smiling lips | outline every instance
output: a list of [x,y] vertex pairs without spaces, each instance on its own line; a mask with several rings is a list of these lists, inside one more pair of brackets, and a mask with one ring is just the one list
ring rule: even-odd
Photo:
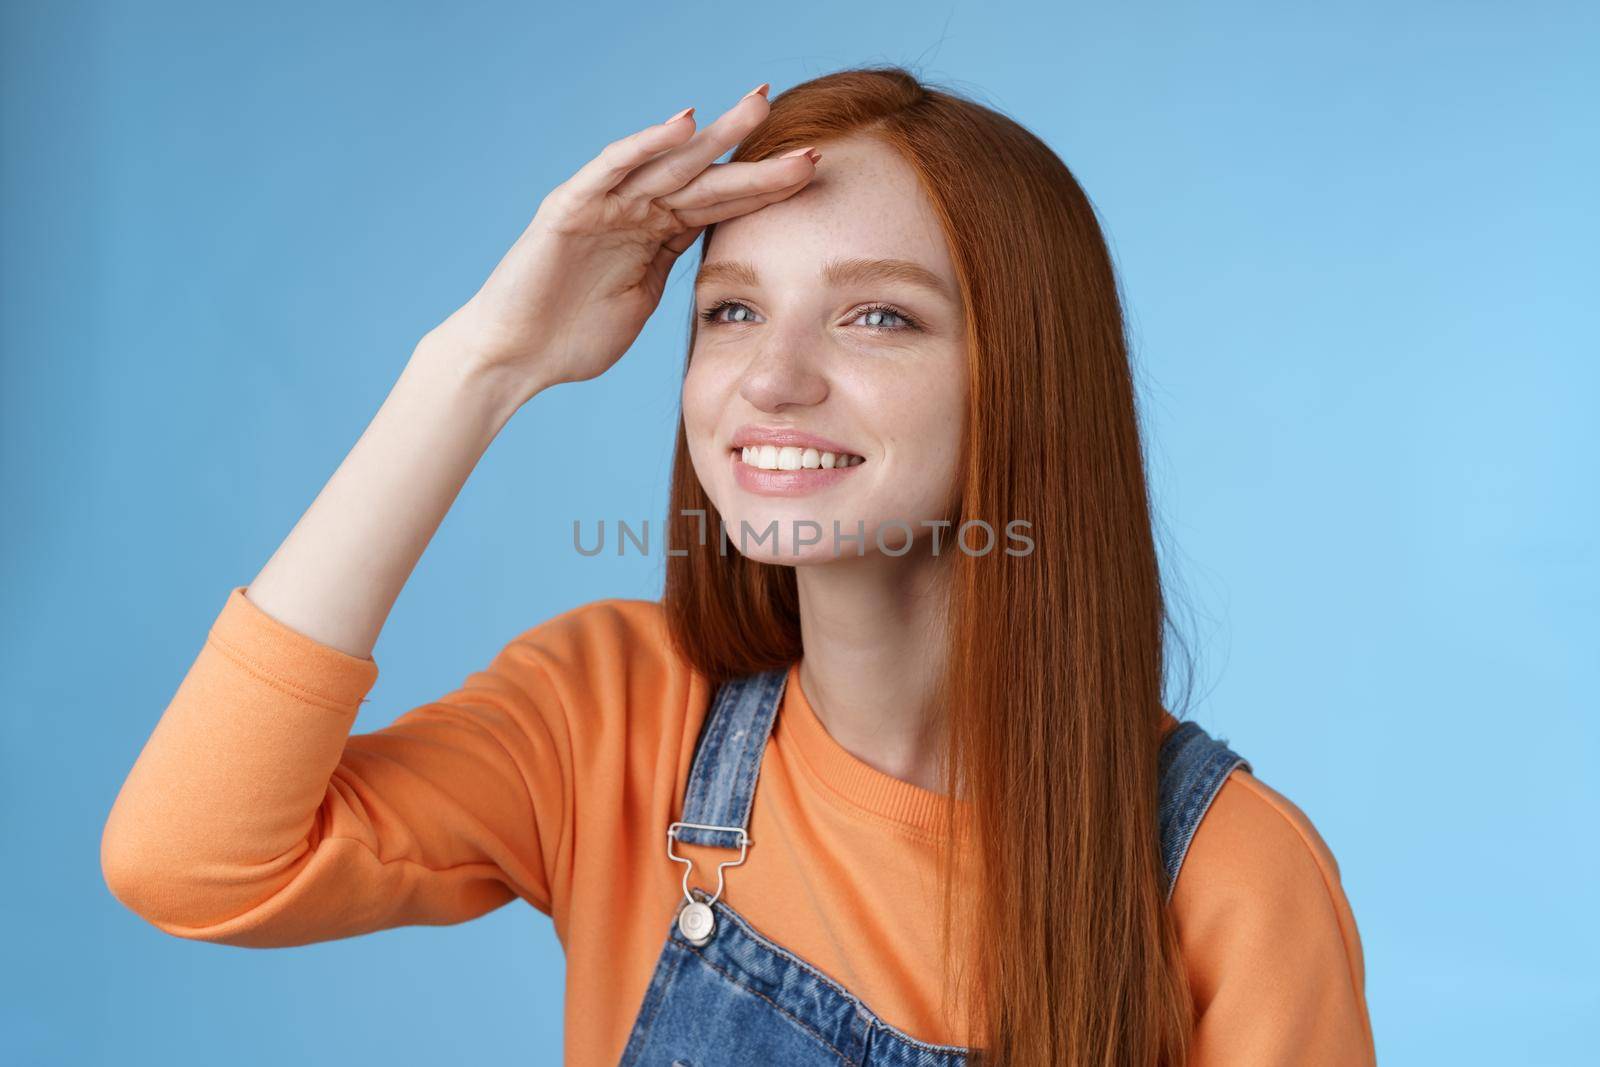
[[822,450],[813,445],[790,445],[767,441],[735,446],[727,453],[733,468],[733,478],[744,490],[775,496],[793,496],[825,489],[851,476],[850,472],[867,460],[851,452]]
[[795,445],[754,444],[744,446],[739,450],[741,463],[764,470],[798,470],[829,469],[858,465],[864,461],[863,457],[848,453],[820,450],[815,447],[802,447]]
[[864,457],[847,451],[833,442],[796,431],[769,431],[748,427],[736,434],[729,454],[736,482],[744,489],[766,495],[799,495],[831,487],[865,462]]

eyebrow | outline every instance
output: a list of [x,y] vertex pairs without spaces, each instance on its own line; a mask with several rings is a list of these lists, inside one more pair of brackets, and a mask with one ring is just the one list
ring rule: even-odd
[[[931,271],[911,261],[900,259],[851,258],[831,261],[823,268],[824,282],[837,287],[883,281],[899,281],[924,288],[943,298],[953,301],[958,299],[943,279]],[[720,260],[702,265],[695,279],[695,288],[719,282],[753,288],[760,285],[758,274],[752,265],[746,261]]]

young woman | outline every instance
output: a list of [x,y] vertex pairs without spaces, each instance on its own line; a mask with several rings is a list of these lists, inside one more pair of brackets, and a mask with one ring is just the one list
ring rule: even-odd
[[[565,1052],[568,1064],[1371,1064],[1361,945],[1334,858],[1307,817],[1225,744],[1163,707],[1164,611],[1118,287],[1092,207],[1064,163],[1013,120],[889,67],[831,73],[768,101],[764,84],[702,130],[687,111],[611,144],[553,192],[477,294],[420,341],[393,390],[344,463],[252,583],[231,590],[193,666],[128,776],[104,829],[102,864],[112,893],[151,923],[180,937],[248,946],[289,946],[409,924],[461,923],[519,897],[551,916],[568,957]],[[459,689],[370,734],[348,734],[378,671],[369,653],[402,586],[468,474],[510,416],[545,388],[595,378],[622,357],[657,304],[674,261],[703,235],[670,501],[668,575],[662,600],[608,599],[580,606],[521,633]]]

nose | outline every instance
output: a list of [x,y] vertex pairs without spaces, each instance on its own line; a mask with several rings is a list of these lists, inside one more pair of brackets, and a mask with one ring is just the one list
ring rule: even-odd
[[821,403],[828,395],[828,382],[817,362],[817,358],[804,343],[792,337],[783,341],[775,337],[774,342],[753,356],[745,371],[740,386],[741,396],[756,408],[765,411],[777,411],[790,406],[813,406]]

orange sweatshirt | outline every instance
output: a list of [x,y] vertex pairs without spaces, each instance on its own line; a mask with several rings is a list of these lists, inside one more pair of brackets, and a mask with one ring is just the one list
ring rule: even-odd
[[[268,615],[233,588],[196,659],[126,779],[102,833],[102,869],[113,895],[151,924],[180,937],[254,947],[299,945],[403,925],[463,923],[519,897],[551,917],[567,958],[565,1062],[596,1067],[617,1062],[681,896],[682,867],[665,856],[665,828],[678,814],[709,689],[672,651],[659,602],[603,599],[566,612],[520,635],[458,689],[369,734],[348,733],[379,668],[297,632]],[[874,769],[834,741],[808,704],[792,671],[759,776],[746,862],[727,871],[726,899],[758,929],[835,978],[889,1023],[931,1043],[969,1044],[962,1013],[940,1010],[936,881],[937,795]],[[1195,1067],[1374,1063],[1360,940],[1333,856],[1307,817],[1286,798],[1240,768],[1224,784],[1192,840],[1171,901],[1197,1007]],[[714,889],[716,864],[735,852],[679,845],[698,861],[691,884]]]

